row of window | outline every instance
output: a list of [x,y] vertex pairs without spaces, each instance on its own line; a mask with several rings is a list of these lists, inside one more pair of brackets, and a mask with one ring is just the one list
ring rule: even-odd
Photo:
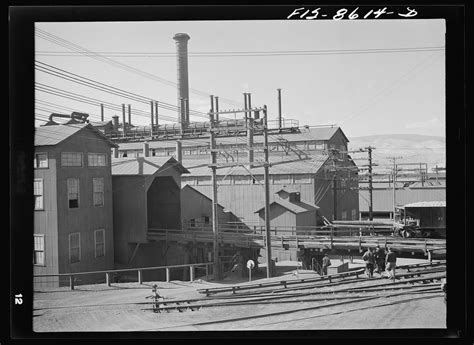
[[[79,208],[80,200],[80,182],[78,178],[67,178],[67,192],[68,208],[72,209],[75,208]],[[92,178],[93,186],[93,206],[104,206],[104,178],[102,177]],[[44,181],[40,178],[36,178],[34,181],[34,210],[44,210],[44,187],[43,189]]]
[[[83,152],[61,152],[61,167],[83,167]],[[87,153],[87,165],[91,167],[105,167],[107,164],[107,155],[103,153]],[[34,168],[48,168],[48,153],[36,153],[34,157]]]
[[[45,235],[41,234],[34,234],[34,241],[33,264],[35,265],[46,266],[45,257]],[[72,233],[68,235],[69,249],[69,263],[76,263],[81,261],[81,242],[80,233]],[[105,257],[105,229],[99,229],[94,231],[94,257],[96,258]]]

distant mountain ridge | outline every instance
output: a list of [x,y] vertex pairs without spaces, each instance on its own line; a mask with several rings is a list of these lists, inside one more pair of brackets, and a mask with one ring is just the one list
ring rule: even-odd
[[[390,157],[396,157],[397,164],[408,163],[427,163],[429,171],[436,166],[441,167],[445,167],[446,161],[446,137],[411,134],[388,134],[386,135],[373,135],[347,138],[349,139],[349,150],[354,151],[369,146],[376,147],[373,151],[373,162],[378,165],[373,169],[379,171],[383,170],[387,171],[394,164]],[[352,153],[351,155],[358,165],[367,165],[367,153]]]

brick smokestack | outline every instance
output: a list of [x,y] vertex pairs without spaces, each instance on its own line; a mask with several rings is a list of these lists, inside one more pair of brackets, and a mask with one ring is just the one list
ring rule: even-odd
[[173,36],[173,38],[176,42],[177,52],[177,76],[178,90],[177,101],[178,107],[180,108],[178,121],[185,126],[189,123],[189,112],[181,110],[181,104],[180,99],[190,100],[189,99],[188,68],[188,53],[187,44],[190,37],[187,33],[178,33]]

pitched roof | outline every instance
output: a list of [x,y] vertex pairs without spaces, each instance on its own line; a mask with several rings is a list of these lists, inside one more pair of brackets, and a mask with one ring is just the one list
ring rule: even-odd
[[182,173],[186,173],[189,171],[183,167],[181,163],[180,163],[172,157],[138,157],[136,158],[112,158],[111,167],[113,176],[122,175],[153,175],[158,172],[161,171],[163,166],[168,163],[175,167]]
[[[330,140],[335,135],[337,131],[340,131],[346,140],[349,141],[340,127],[326,126],[328,127],[301,128],[299,133],[285,133],[268,136],[269,143],[275,142],[279,142],[278,138],[282,138],[290,142],[309,141],[321,140],[322,141]],[[209,140],[208,136],[203,138],[196,138],[188,140],[185,139],[181,140],[183,148],[190,147],[209,147]],[[244,136],[233,136],[229,137],[220,137],[216,138],[216,143],[229,145],[234,144],[242,145],[246,143],[243,140]],[[150,141],[150,149],[157,148],[175,148],[176,144],[175,140]],[[132,142],[128,143],[120,143],[120,150],[136,150],[141,149],[140,143],[136,142]],[[264,140],[263,135],[254,135],[254,144],[263,144]]]
[[[276,200],[270,204],[270,207],[275,204],[277,204],[296,214],[302,213],[310,211],[315,211],[319,209],[319,207],[308,204],[304,202],[291,202],[284,200]],[[263,207],[254,212],[254,213],[258,213],[262,211],[265,207]]]
[[[270,157],[270,174],[274,175],[289,174],[313,174],[320,170],[321,168],[330,157],[326,154],[321,154],[317,155],[313,155],[311,159],[305,160],[294,159],[282,160],[281,157]],[[188,160],[183,156],[183,163],[191,174],[187,176],[209,176],[210,172],[209,167],[209,158],[203,159],[197,159],[193,158]],[[263,166],[254,167],[250,169],[246,167],[245,163],[241,163],[245,166],[223,167],[217,169],[217,176],[238,175],[242,175],[247,176],[251,174],[256,175],[264,175],[264,170]],[[261,165],[264,163],[256,160],[255,164]]]
[[404,208],[415,208],[434,207],[446,207],[446,201],[425,201],[421,202],[417,202],[404,205]]
[[91,125],[83,123],[76,124],[63,124],[43,126],[35,128],[35,135],[34,142],[35,146],[52,146],[57,145],[68,138],[82,130],[86,128],[92,131],[103,140],[108,143],[113,147],[118,147],[117,145],[104,136],[101,132]]

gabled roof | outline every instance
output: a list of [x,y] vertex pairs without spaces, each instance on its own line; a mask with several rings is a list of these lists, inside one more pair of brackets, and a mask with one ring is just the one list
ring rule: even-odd
[[57,145],[73,135],[86,128],[92,131],[103,140],[113,147],[119,147],[111,141],[92,125],[83,123],[76,124],[65,124],[42,126],[35,129],[34,146],[52,146]]
[[[277,204],[283,207],[293,213],[297,214],[306,212],[311,211],[315,211],[319,209],[319,207],[308,204],[304,202],[291,202],[284,200],[276,200],[270,204],[270,207],[275,204]],[[253,213],[258,213],[262,211],[266,207],[262,207]]]
[[172,157],[138,157],[136,158],[112,158],[111,167],[113,176],[122,175],[138,175],[142,176],[149,175],[153,175],[161,170],[165,164],[170,164],[178,169],[182,173],[188,173],[189,171],[185,168],[177,160]]
[[404,208],[412,208],[439,207],[446,207],[446,201],[425,201],[421,202],[417,202],[404,205]]

